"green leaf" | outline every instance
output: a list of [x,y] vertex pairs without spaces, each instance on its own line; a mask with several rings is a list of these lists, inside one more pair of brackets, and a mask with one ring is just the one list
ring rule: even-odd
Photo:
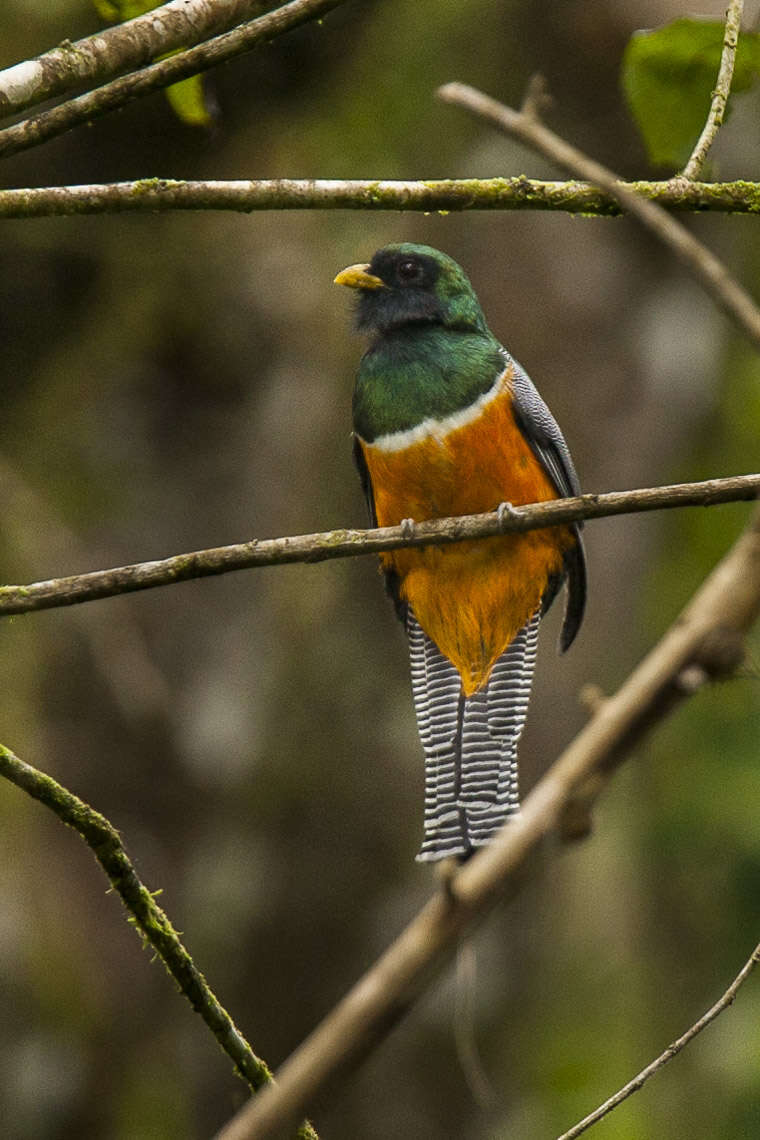
[[[178,118],[187,125],[209,127],[214,119],[204,93],[203,78],[197,74],[165,88],[166,97]],[[159,6],[164,0],[93,0],[94,7],[103,19],[113,22],[122,22],[143,14]],[[176,52],[171,52],[158,58],[164,59]]]
[[187,125],[207,127],[213,123],[213,117],[208,106],[205,95],[203,81],[201,75],[194,75],[172,85],[166,89],[166,96],[176,115]]
[[[719,67],[724,35],[723,22],[681,18],[659,29],[635,33],[625,49],[621,76],[623,89],[631,111],[645,142],[650,159],[654,164],[679,168],[687,161],[707,117]],[[739,39],[731,93],[748,90],[760,71],[760,35],[742,33]]]
[[158,6],[165,0],[93,0],[93,4],[98,12],[103,18],[112,22],[123,22],[145,13]]
[[120,19],[119,9],[118,5],[107,0],[93,0],[94,6],[101,18],[109,22],[118,22]]

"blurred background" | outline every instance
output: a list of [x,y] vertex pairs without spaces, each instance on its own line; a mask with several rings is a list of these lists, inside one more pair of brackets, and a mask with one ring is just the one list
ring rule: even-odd
[[[443,248],[467,268],[493,329],[528,370],[563,427],[586,490],[601,491],[758,470],[760,370],[756,356],[663,250],[631,222],[526,213],[434,215],[328,212],[197,214],[4,221],[0,249],[0,334],[3,350],[0,432],[0,576],[21,583],[236,541],[366,523],[350,452],[350,397],[362,341],[351,331],[350,297],[330,285],[336,271],[390,241],[413,239]],[[107,814],[217,993],[261,1056],[276,1067],[412,917],[432,890],[430,868],[414,863],[422,820],[422,760],[413,717],[405,642],[371,558],[254,571],[3,621],[0,640],[0,740]],[[755,636],[744,675],[692,699],[617,776],[597,811],[593,839],[550,858],[514,903],[497,910],[476,936],[475,1036],[495,1094],[489,1110],[476,1106],[457,1058],[453,1029],[456,988],[449,973],[340,1092],[313,1106],[322,1140],[553,1138],[631,1077],[717,999],[758,940],[760,884],[760,644]],[[215,72],[208,82],[220,114],[212,132],[182,126],[160,94],[6,162],[5,187],[141,178],[559,176],[538,158],[432,98],[441,82],[461,79],[515,104],[533,71],[542,71],[556,100],[550,121],[562,134],[627,176],[652,175],[618,86],[621,55],[632,32],[687,13],[678,0],[567,0],[561,6],[490,0],[351,0],[331,15]],[[45,809],[7,784],[0,785],[0,1112],[7,1140],[204,1140],[246,1097],[227,1059],[135,935],[87,847]],[[596,521],[587,527],[591,599],[584,631],[565,659],[555,653],[561,606],[546,620],[521,768],[527,791],[585,721],[578,693],[588,681],[612,692],[670,622],[748,519],[748,505]],[[760,982],[750,981],[731,1010],[600,1128],[619,1140],[700,1136],[716,1139],[760,1136]],[[2,67],[97,30],[101,23],[86,0],[7,1],[3,8]],[[744,96],[717,145],[711,171],[723,177],[760,178],[760,97]],[[760,235],[756,218],[700,217],[687,220],[757,293]],[[722,19],[725,0],[701,0],[700,12]]]

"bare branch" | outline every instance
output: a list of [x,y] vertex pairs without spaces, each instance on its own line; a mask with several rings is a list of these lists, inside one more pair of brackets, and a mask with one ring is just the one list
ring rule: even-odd
[[[583,181],[541,181],[519,176],[511,178],[421,180],[416,181],[301,179],[184,181],[150,178],[129,182],[0,190],[0,217],[11,218],[183,210],[227,210],[244,212],[264,210],[319,209],[450,211],[479,210],[540,210],[608,216],[622,213],[619,202],[597,187]],[[673,210],[756,214],[760,209],[760,183],[747,182],[705,183],[678,180],[619,183],[622,188]]]
[[665,1051],[611,1097],[567,1132],[563,1133],[557,1140],[574,1140],[615,1108],[633,1093],[639,1090],[646,1081],[673,1058],[719,1015],[732,1004],[740,987],[744,983],[760,960],[760,945],[759,943],[736,977],[718,1001],[693,1025],[680,1037],[667,1047]]
[[282,7],[208,41],[130,74],[0,131],[0,156],[13,154],[35,146],[76,126],[99,117],[140,97],[211,68],[304,23],[322,16],[346,0],[292,0]]
[[729,0],[725,23],[724,40],[716,86],[712,96],[711,105],[705,125],[690,157],[682,173],[682,177],[689,179],[697,178],[702,169],[708,153],[723,121],[732,81],[743,10],[743,0]]
[[680,674],[696,657],[704,660],[705,645],[718,633],[741,640],[760,613],[760,512],[755,513],[752,523],[700,588],[671,628],[613,696],[601,702],[595,715],[525,799],[520,815],[507,824],[488,846],[480,849],[429,902],[378,961],[282,1066],[274,1083],[246,1105],[218,1135],[217,1140],[262,1140],[279,1134],[301,1116],[316,1093],[357,1065],[406,1011],[450,957],[463,930],[482,917],[506,890],[516,891],[529,859],[549,833],[561,839],[570,837],[561,824],[579,789],[594,785],[598,796],[613,765],[621,760],[623,745],[629,750],[651,724],[653,709],[673,706],[664,696],[674,691],[684,700],[692,690],[677,685]]
[[272,7],[266,0],[171,0],[145,14],[73,43],[66,41],[37,58],[20,62],[0,72],[0,115],[12,114],[82,85],[98,83],[131,69],[141,67],[163,53],[190,46],[230,28]]
[[459,106],[533,148],[575,176],[592,182],[617,200],[623,209],[632,215],[671,249],[721,309],[734,319],[756,346],[760,347],[760,311],[750,296],[734,279],[720,260],[674,218],[655,202],[645,200],[625,188],[611,171],[573,147],[544,126],[532,115],[517,112],[464,84],[450,83],[439,89],[438,96],[445,101]]
[[159,560],[23,585],[0,586],[0,615],[61,607],[188,580],[250,568],[355,556],[409,546],[439,545],[620,514],[688,506],[709,506],[727,502],[756,499],[760,494],[760,474],[750,474],[692,483],[576,497],[514,507],[500,517],[498,512],[419,522],[411,535],[399,526],[357,530],[340,529],[323,533],[259,540],[182,554]]

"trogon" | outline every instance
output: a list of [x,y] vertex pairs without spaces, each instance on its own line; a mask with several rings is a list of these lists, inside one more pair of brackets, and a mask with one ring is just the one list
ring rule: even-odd
[[[358,371],[353,400],[354,453],[374,526],[496,510],[503,502],[515,505],[580,494],[578,478],[562,433],[528,376],[489,330],[473,288],[460,266],[444,253],[424,245],[401,243],[379,249],[368,264],[352,265],[338,274],[334,282],[358,290],[357,326],[371,337]],[[586,599],[586,567],[579,526],[575,524],[437,546],[398,549],[381,555],[381,567],[408,636],[415,708],[425,759],[424,837],[418,859],[466,858],[518,810],[517,746],[527,715],[540,619],[565,581],[567,597],[560,648],[568,649],[581,625]]]

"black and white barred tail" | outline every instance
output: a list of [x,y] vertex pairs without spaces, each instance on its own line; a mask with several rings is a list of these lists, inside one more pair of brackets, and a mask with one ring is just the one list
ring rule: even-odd
[[485,688],[465,698],[457,670],[423,631],[410,609],[405,617],[410,650],[413,694],[419,732],[425,754],[425,789],[424,838],[417,860],[434,861],[451,856],[466,857],[489,840],[508,818],[519,811],[517,747],[526,719],[535,662],[540,613],[535,614],[496,662]]

